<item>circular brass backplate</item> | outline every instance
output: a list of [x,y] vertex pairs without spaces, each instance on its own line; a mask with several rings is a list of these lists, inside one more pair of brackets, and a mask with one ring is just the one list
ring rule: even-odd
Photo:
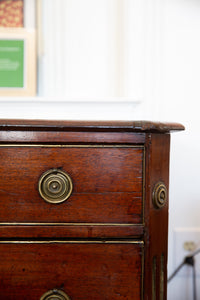
[[51,290],[42,295],[43,296],[39,299],[42,300],[70,300],[70,299],[63,291],[59,290]]
[[155,186],[153,192],[153,201],[154,207],[158,209],[163,207],[166,204],[167,200],[167,189],[164,183],[160,182],[158,182]]
[[51,169],[42,174],[42,175],[39,180],[38,187],[39,193],[42,198],[46,201],[50,203],[56,204],[61,203],[68,199],[72,192],[73,186],[72,181],[69,175],[65,172],[58,169]]

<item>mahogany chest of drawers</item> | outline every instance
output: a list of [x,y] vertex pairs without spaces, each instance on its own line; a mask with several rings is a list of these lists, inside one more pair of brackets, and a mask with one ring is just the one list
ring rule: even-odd
[[81,122],[0,120],[0,296],[1,300],[111,300],[166,299],[168,208],[168,192],[170,131],[185,129],[179,124],[165,124],[140,121],[130,122]]

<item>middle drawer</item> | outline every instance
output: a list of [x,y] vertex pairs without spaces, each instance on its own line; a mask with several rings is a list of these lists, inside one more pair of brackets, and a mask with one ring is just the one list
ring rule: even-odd
[[[27,222],[50,223],[114,223],[141,224],[143,220],[143,170],[144,150],[142,146],[112,145],[114,146],[88,145],[73,146],[67,145],[0,145],[0,155],[1,159],[0,170],[1,177],[0,184],[0,195],[1,199],[0,210],[0,219],[2,223],[7,222],[19,222],[23,223]],[[40,195],[38,189],[38,183],[42,175],[50,169],[56,169],[67,173],[71,179],[73,187],[70,197],[62,203],[56,204],[46,202]]]

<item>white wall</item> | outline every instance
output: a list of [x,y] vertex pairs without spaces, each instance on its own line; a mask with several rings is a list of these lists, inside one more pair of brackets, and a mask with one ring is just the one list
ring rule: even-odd
[[[186,127],[185,133],[176,134],[172,135],[171,163],[170,214],[169,241],[169,273],[171,274],[174,267],[174,247],[173,230],[178,227],[183,228],[200,227],[200,202],[199,181],[200,157],[199,159],[200,147],[200,134],[199,111],[200,107],[199,103],[200,97],[200,41],[199,37],[200,33],[200,1],[194,0],[166,0],[164,7],[163,35],[162,84],[162,92],[160,108],[160,113],[165,119],[181,121]],[[188,277],[178,276],[169,285],[168,299],[172,299],[181,300],[192,299],[192,279]],[[197,299],[200,299],[200,281],[198,276],[197,289],[198,287],[198,295]]]
[[[169,236],[169,273],[171,274],[175,267],[173,258],[174,250],[173,230],[178,227],[200,227],[200,220],[199,216],[200,206],[199,178],[200,161],[199,157],[200,147],[200,138],[199,107],[198,102],[200,98],[200,1],[196,0],[147,0],[143,6],[137,7],[140,18],[138,18],[142,38],[138,40],[137,32],[134,36],[141,50],[143,58],[142,62],[138,49],[134,55],[134,63],[138,54],[139,64],[136,68],[143,66],[143,70],[140,74],[140,90],[134,95],[130,94],[128,98],[120,98],[121,94],[117,94],[117,98],[112,98],[112,92],[106,97],[105,89],[95,95],[95,88],[85,100],[80,95],[74,100],[68,96],[63,97],[62,90],[57,89],[59,97],[55,96],[55,91],[48,83],[55,74],[48,74],[44,72],[46,68],[51,68],[45,61],[55,64],[58,59],[57,68],[63,69],[58,57],[54,58],[53,54],[47,51],[44,57],[40,59],[40,97],[32,99],[0,99],[0,118],[34,118],[57,119],[149,119],[163,121],[174,121],[183,123],[187,130],[183,133],[172,134],[171,151],[170,184],[170,213]],[[177,277],[169,285],[169,291],[168,300],[187,300],[192,299],[191,288],[191,277]],[[61,43],[62,39],[60,23],[56,25],[57,33],[54,31],[52,38],[57,34],[56,39]],[[50,11],[54,0],[44,0]],[[200,300],[200,282],[198,278],[198,297]],[[96,89],[101,88],[101,82],[96,81]],[[75,83],[73,82],[69,91],[73,92]],[[91,102],[92,96],[99,99],[95,102]],[[62,47],[60,53],[65,54]],[[48,40],[51,46],[53,40]],[[105,69],[105,64],[101,67]]]

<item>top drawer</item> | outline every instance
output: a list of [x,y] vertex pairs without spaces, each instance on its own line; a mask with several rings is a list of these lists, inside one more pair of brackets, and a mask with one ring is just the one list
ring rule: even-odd
[[[107,223],[111,224],[115,223],[138,224],[143,222],[143,160],[144,152],[143,146],[130,146],[122,145],[118,146],[84,145],[73,146],[67,145],[0,145],[0,196],[1,200],[0,207],[0,223],[13,223],[17,222],[22,223],[30,222],[37,223]],[[50,169],[57,169],[65,172],[70,176],[73,187],[70,197],[62,203],[50,203],[44,200],[40,195],[38,189],[38,183],[42,175]]]

